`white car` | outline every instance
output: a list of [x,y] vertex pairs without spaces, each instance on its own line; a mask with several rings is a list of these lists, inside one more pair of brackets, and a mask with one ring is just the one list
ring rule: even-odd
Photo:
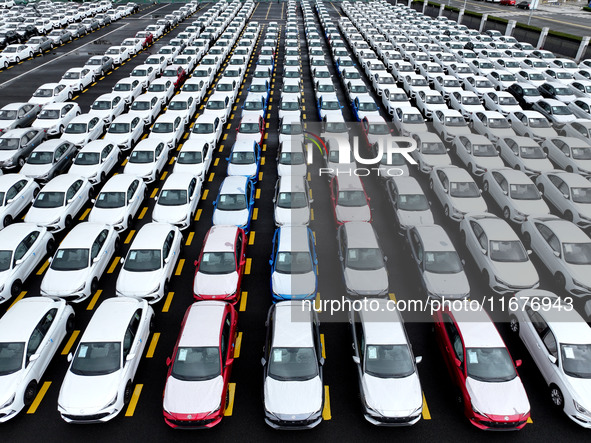
[[542,147],[547,154],[550,160],[560,168],[568,172],[576,172],[584,176],[591,176],[591,144],[574,137],[551,137],[542,143]]
[[164,69],[168,66],[168,59],[163,55],[157,54],[153,54],[148,57],[144,62],[145,65],[151,66],[155,68],[157,75],[160,75]]
[[305,177],[299,176],[284,176],[279,178],[275,187],[275,194],[273,199],[274,207],[274,219],[276,226],[291,225],[308,225],[310,220],[310,205],[312,201],[309,196],[309,190],[308,183]]
[[122,46],[112,46],[105,51],[105,55],[109,57],[113,60],[113,64],[119,65],[130,58],[129,48]]
[[494,92],[495,90],[494,86],[487,77],[481,76],[476,76],[472,77],[468,77],[464,82],[465,90],[471,91],[477,94],[481,98],[483,98],[483,95],[490,92]]
[[103,120],[106,125],[124,112],[126,107],[126,101],[127,93],[107,93],[101,95],[95,99],[89,110],[88,115],[97,116]]
[[167,223],[147,223],[137,233],[123,262],[116,284],[116,292],[118,297],[130,296],[140,297],[154,303],[158,302],[163,296],[168,294],[169,282],[174,272],[179,258],[182,239],[181,233],[179,229]]
[[114,228],[103,224],[91,223],[80,223],[71,230],[60,244],[55,254],[50,260],[50,264],[41,282],[40,291],[41,295],[51,297],[59,297],[76,303],[84,300],[95,293],[98,289],[99,281],[110,262],[118,246],[119,238]]
[[[358,221],[371,222],[372,217],[369,202],[370,201],[365,192],[362,181],[358,176],[352,175],[350,176],[344,175],[332,178],[330,185],[331,200],[334,214],[337,224],[340,224],[352,221]],[[292,223],[297,224],[294,220]]]
[[118,146],[121,151],[129,151],[140,139],[144,130],[144,122],[139,116],[131,115],[126,113],[119,116],[112,120],[103,139]]
[[14,305],[0,320],[0,346],[4,369],[0,378],[0,401],[3,405],[0,409],[0,422],[5,422],[16,416],[22,409],[31,405],[37,396],[40,381],[44,378],[44,373],[60,346],[63,339],[73,331],[75,325],[74,320],[74,309],[63,300],[40,297],[27,297]]
[[165,143],[169,151],[174,150],[180,141],[183,134],[185,125],[183,119],[177,115],[165,113],[158,117],[152,127],[148,139],[159,140]]
[[463,91],[461,92],[453,92],[449,97],[449,102],[450,108],[454,109],[460,112],[465,118],[469,119],[472,114],[478,112],[484,112],[485,110],[481,103],[480,99],[477,94],[471,91]]
[[205,140],[194,137],[185,141],[176,158],[173,168],[173,173],[188,173],[200,178],[203,182],[211,164],[213,153],[213,147],[210,147]]
[[237,139],[231,149],[230,156],[228,157],[227,176],[240,175],[246,176],[256,181],[261,159],[261,152],[259,144],[255,141],[247,139]]
[[196,103],[201,103],[207,93],[208,88],[205,80],[193,77],[189,77],[183,84],[181,88],[181,92],[188,93],[195,99]]
[[17,298],[23,289],[23,284],[43,260],[46,255],[50,255],[54,252],[56,245],[55,239],[48,229],[29,223],[15,223],[0,231],[0,239],[3,249],[0,253],[0,304],[12,298]]
[[118,231],[123,231],[129,228],[134,218],[141,206],[147,194],[146,186],[142,179],[133,175],[123,174],[119,174],[112,177],[105,183],[96,199],[91,200],[94,205],[88,217],[89,222],[103,224],[111,226]]
[[561,134],[570,137],[574,137],[584,141],[591,145],[591,119],[579,119],[579,120],[565,124],[561,130]]
[[213,225],[235,225],[247,231],[249,227],[254,203],[254,184],[245,176],[230,176],[225,178],[220,186],[217,198],[213,203],[214,206],[213,219]]
[[37,88],[28,102],[42,107],[48,104],[56,102],[64,102],[72,99],[73,94],[71,89],[67,85],[56,83],[45,83]]
[[221,137],[223,130],[223,124],[220,118],[212,114],[206,112],[199,115],[195,120],[191,129],[189,139],[196,138],[205,141],[211,148],[215,148]]
[[78,147],[82,147],[90,142],[99,138],[103,134],[105,127],[105,123],[100,117],[87,114],[82,114],[75,117],[69,122],[60,138],[69,141]]
[[534,176],[544,172],[550,171],[554,169],[552,164],[543,150],[540,145],[529,137],[513,136],[504,138],[500,138],[496,141],[496,145],[500,151],[500,155],[507,165],[514,169],[522,171],[531,176]]
[[[432,115],[433,127],[439,136],[445,141],[450,142],[458,136],[472,134],[467,122],[461,113],[454,109],[449,109],[445,110],[436,110]],[[426,134],[429,131],[425,131],[422,135]]]
[[531,247],[548,271],[558,289],[566,292],[575,297],[587,300],[591,294],[591,243],[587,234],[573,223],[550,214],[545,216],[529,217],[522,225],[521,230],[525,245]]
[[539,287],[539,276],[518,236],[507,222],[492,214],[481,214],[473,213],[466,215],[460,223],[460,235],[463,242],[471,254],[482,277],[482,281],[487,283],[494,292],[500,294],[506,294],[525,289],[533,289]]
[[430,119],[434,113],[438,110],[449,110],[444,100],[444,97],[437,91],[419,91],[415,97],[416,103],[416,107],[421,111],[425,118]]
[[121,411],[130,400],[134,391],[133,380],[148,340],[153,323],[154,311],[145,301],[134,297],[115,297],[104,300],[94,313],[80,340],[79,344],[74,354],[70,353],[67,358],[70,364],[61,386],[58,398],[58,410],[65,421],[69,423],[99,423],[111,420]]
[[[587,429],[591,427],[589,410],[591,406],[587,392],[589,384],[588,371],[588,353],[591,347],[591,330],[588,324],[572,306],[561,301],[560,297],[550,292],[541,290],[523,290],[514,295],[515,302],[510,308],[510,326],[512,331],[518,334],[531,356],[548,386],[548,396],[556,410],[561,410],[574,422]],[[536,306],[547,306],[543,309],[535,309]]]
[[61,135],[71,120],[75,117],[81,114],[81,108],[77,103],[69,102],[62,102],[58,103],[51,103],[43,107],[31,125],[31,127],[42,129],[49,135]]
[[462,84],[456,77],[449,75],[439,75],[434,78],[433,85],[436,91],[440,92],[444,97],[447,100],[452,93],[462,91]]
[[401,136],[408,136],[412,134],[428,133],[428,128],[425,122],[425,119],[421,113],[417,108],[409,107],[399,107],[394,110],[393,121],[394,126]]
[[160,176],[168,161],[168,150],[162,140],[147,138],[139,142],[130,154],[129,159],[124,168],[123,173],[140,177],[147,183],[153,182]]
[[475,212],[488,212],[488,207],[481,195],[481,191],[475,182],[467,171],[461,168],[454,166],[445,166],[443,167],[434,167],[430,173],[429,186],[434,192],[444,209],[444,215],[456,221],[460,221],[466,213]]
[[513,84],[517,82],[517,79],[514,73],[506,70],[496,70],[487,75],[487,77],[493,84],[498,91],[503,91]]
[[568,107],[574,115],[582,119],[591,119],[591,97],[585,98],[581,97],[568,104]]
[[5,228],[13,222],[29,205],[33,198],[37,196],[40,188],[33,178],[17,173],[0,175],[0,229]]
[[6,57],[9,63],[18,63],[22,60],[33,57],[33,49],[25,44],[10,44],[3,49],[2,54],[5,58]]
[[61,79],[59,83],[68,86],[72,91],[76,92],[80,92],[91,84],[95,79],[95,73],[89,68],[83,67],[81,68],[72,68],[65,72]]
[[399,229],[399,233],[403,234],[408,228],[420,225],[429,225],[434,224],[434,219],[431,211],[430,204],[421,187],[414,177],[403,176],[389,178],[386,182],[385,186],[388,200],[393,210]]
[[477,176],[481,176],[488,170],[495,168],[503,168],[504,164],[492,142],[487,138],[482,135],[476,134],[458,136],[454,140],[453,145],[456,154],[469,173]]
[[191,174],[185,173],[172,173],[168,177],[162,187],[158,196],[155,197],[156,202],[152,214],[152,221],[162,223],[169,223],[178,227],[183,230],[191,226],[201,195],[202,183],[201,179]]
[[139,80],[142,85],[142,89],[147,89],[150,84],[156,77],[158,73],[157,68],[150,65],[143,64],[135,67],[133,71],[131,72],[130,77]]
[[57,232],[64,229],[68,230],[72,225],[77,214],[86,204],[90,196],[92,189],[90,182],[86,179],[72,174],[63,174],[55,177],[44,186],[42,191],[38,194],[23,220],[27,223],[34,223],[40,226],[46,227],[51,231]]
[[138,38],[127,38],[121,42],[121,46],[127,48],[130,56],[132,56],[136,54],[142,50],[143,49],[142,40]]
[[493,92],[489,92],[483,95],[484,99],[484,103],[487,108],[491,111],[496,111],[506,116],[512,113],[522,111],[521,107],[514,96],[508,92],[504,91],[495,91]]
[[207,100],[205,107],[204,114],[209,114],[216,117],[220,119],[222,124],[226,123],[229,119],[232,108],[232,102],[229,97],[220,93],[213,93]]
[[[447,166],[452,164],[451,160],[448,153],[448,150],[441,139],[438,135],[430,132],[422,134],[414,134],[413,137],[417,144],[417,148],[409,154],[417,161],[420,171],[424,173],[429,173],[436,166]],[[465,122],[462,116],[458,115],[461,120]]]
[[183,120],[183,125],[188,125],[196,113],[198,101],[191,93],[184,92],[180,92],[173,97],[165,109],[165,114],[171,116],[180,116]]
[[126,104],[129,104],[142,93],[142,82],[135,78],[131,77],[127,77],[118,81],[112,88],[112,92],[117,94],[124,98]]
[[514,136],[516,135],[509,122],[502,113],[495,111],[485,111],[483,112],[477,112],[473,114],[470,119],[470,123],[472,127],[477,133],[482,135],[494,142],[501,138]]
[[[388,300],[376,299],[377,311],[366,307],[349,311],[349,320],[352,338],[353,352],[353,361],[356,367],[362,404],[365,418],[369,423],[380,426],[407,426],[415,424],[420,420],[423,407],[423,395],[416,364],[422,362],[422,357],[414,357],[401,315],[398,310],[387,309]],[[405,395],[398,395],[403,391]]]
[[583,229],[591,228],[591,183],[585,178],[579,174],[557,170],[543,172],[537,177],[535,181],[538,188],[544,195],[545,199],[566,219],[576,224]]
[[412,106],[408,97],[403,89],[395,87],[391,88],[386,88],[382,96],[382,102],[387,113],[392,116],[396,108],[408,107],[412,107]]
[[107,177],[118,163],[122,154],[119,148],[114,144],[104,140],[99,139],[91,142],[84,146],[75,156],[73,163],[68,172],[77,175],[85,177],[89,180],[92,185],[103,183]]
[[508,168],[498,168],[496,169],[490,169],[483,175],[483,190],[490,195],[502,211],[505,220],[517,223],[523,223],[529,216],[544,215],[551,213],[548,207],[531,178],[521,171]]
[[146,93],[137,97],[132,103],[127,114],[139,117],[142,119],[144,125],[151,125],[160,113],[162,109],[162,101],[160,96],[152,93]]
[[558,135],[555,129],[551,125],[544,115],[535,111],[521,111],[510,115],[509,114],[508,119],[516,133],[521,136],[528,137],[540,143],[547,138],[554,137]]

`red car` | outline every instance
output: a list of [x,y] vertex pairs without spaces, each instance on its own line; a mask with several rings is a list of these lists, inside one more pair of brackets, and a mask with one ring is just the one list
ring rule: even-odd
[[237,318],[237,312],[231,304],[220,301],[204,301],[193,303],[187,310],[181,325],[181,330],[171,357],[167,359],[168,372],[163,395],[163,411],[165,423],[174,428],[211,428],[220,422],[229,403],[229,381],[234,358]]
[[199,259],[195,261],[196,271],[193,286],[193,292],[195,300],[224,300],[235,304],[240,299],[240,288],[244,270],[246,240],[244,231],[236,226],[224,225],[212,226],[205,237],[204,244]]
[[172,64],[165,68],[162,74],[162,77],[170,77],[176,89],[178,90],[187,77],[187,74],[185,70],[182,66]]
[[475,300],[469,301],[454,300],[453,303],[445,305],[434,313],[435,331],[436,339],[457,393],[457,401],[463,405],[464,413],[471,423],[480,429],[491,430],[519,430],[525,426],[530,416],[530,406],[527,395],[516,369],[521,365],[520,359],[514,363],[499,333],[487,313]]
[[516,0],[500,0],[500,5],[511,6],[515,6],[516,4]]
[[142,39],[142,47],[145,48],[149,46],[153,43],[153,35],[151,32],[145,31],[140,31],[136,33],[135,38],[139,38]]
[[263,117],[259,115],[247,115],[241,119],[240,124],[236,130],[237,131],[236,140],[246,140],[246,139],[255,141],[262,146],[265,129],[265,121]]

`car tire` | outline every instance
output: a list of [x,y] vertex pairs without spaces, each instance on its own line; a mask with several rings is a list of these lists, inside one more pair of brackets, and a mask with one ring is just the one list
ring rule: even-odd
[[93,295],[97,292],[99,283],[98,278],[95,277],[92,281],[90,287],[90,294]]
[[34,401],[37,394],[38,386],[36,381],[32,380],[27,386],[24,392],[23,397],[23,402],[25,406],[30,406],[33,402]]
[[22,284],[21,280],[18,279],[14,281],[11,286],[11,295],[12,297],[16,297],[21,293],[22,289]]
[[490,277],[488,271],[485,269],[483,269],[481,274],[482,276],[482,281],[486,283],[486,284],[490,286]]
[[55,48],[55,44],[53,43],[51,43],[50,46],[50,50],[53,50]]
[[520,327],[519,322],[516,316],[511,314],[509,318],[509,328],[511,332],[517,334],[519,333],[519,329]]
[[126,405],[130,402],[133,392],[133,386],[131,380],[129,380],[126,385],[125,387],[123,399],[124,400],[124,404]]
[[20,62],[20,58],[18,56],[15,58],[15,62],[18,63]]
[[448,205],[445,205],[444,210],[444,214],[446,218],[449,218],[450,215],[450,211]]
[[568,166],[565,168],[566,172],[572,173],[573,171],[573,170],[572,166]]
[[484,181],[483,184],[483,191],[486,193],[490,192],[489,191],[489,185],[488,181]]
[[574,217],[571,211],[567,210],[564,214],[565,219],[571,222],[573,222]]
[[503,210],[503,218],[508,222],[510,221],[511,213],[509,208],[508,207],[504,207]]
[[106,177],[105,172],[101,172],[99,180],[100,180],[100,183],[103,183],[105,181]]
[[3,227],[7,227],[9,225],[13,222],[13,217],[10,215],[6,215],[3,221]]
[[167,279],[164,284],[163,290],[163,294],[166,296],[168,294],[169,290],[169,280]]
[[68,95],[68,100],[72,100],[73,94],[72,96],[72,92],[69,92]]
[[544,193],[544,185],[540,183],[539,185],[538,183],[538,187],[537,185],[539,191],[542,193]]
[[128,217],[127,223],[127,227],[128,229],[132,226],[133,220],[133,218],[130,214]]
[[560,389],[555,385],[551,385],[549,389],[550,393],[550,397],[553,405],[558,409],[564,409],[564,397]]
[[64,129],[65,129],[63,125],[60,125],[60,127],[58,129],[59,132],[62,133],[63,133]]
[[66,334],[68,335],[72,333],[74,329],[75,325],[75,316],[76,315],[72,314],[68,317],[66,324]]
[[69,230],[71,227],[73,223],[73,220],[71,216],[69,215],[68,215],[65,220],[65,221],[64,225],[66,230]]
[[100,74],[101,77],[105,75],[105,73],[104,69],[101,69]]
[[561,291],[566,291],[566,280],[563,274],[559,272],[558,271],[555,275],[555,280],[556,284]]
[[56,248],[56,242],[54,238],[52,238],[47,242],[46,249],[46,254],[50,256],[52,255]]

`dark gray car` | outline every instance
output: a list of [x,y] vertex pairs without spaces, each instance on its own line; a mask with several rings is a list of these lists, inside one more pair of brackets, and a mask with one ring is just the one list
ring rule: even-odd
[[30,154],[20,172],[20,173],[32,178],[41,183],[46,183],[57,175],[65,171],[70,165],[76,153],[76,146],[68,141],[60,139],[50,139],[40,145],[34,150]]
[[46,36],[52,40],[53,40],[54,44],[59,45],[72,40],[72,33],[64,29],[55,29]]
[[76,38],[81,37],[87,34],[88,30],[86,26],[80,23],[74,23],[65,28],[65,30],[70,33],[73,38]]
[[45,131],[32,128],[23,128],[21,129],[14,129],[6,132],[0,139],[0,168],[5,169],[13,168],[17,166],[23,166],[26,158],[33,149],[42,143],[45,137]]
[[41,108],[32,104],[18,102],[20,103],[12,103],[4,106],[0,111],[0,136],[12,129],[30,126],[35,119]]
[[94,72],[95,76],[103,76],[107,72],[113,69],[113,58],[106,56],[93,56],[88,60],[84,66],[90,69]]
[[53,49],[54,45],[53,41],[47,37],[43,36],[34,36],[28,40],[25,44],[32,48],[34,53],[42,54],[45,51]]
[[80,23],[85,26],[88,32],[90,32],[100,28],[100,24],[97,19],[91,18],[86,18]]

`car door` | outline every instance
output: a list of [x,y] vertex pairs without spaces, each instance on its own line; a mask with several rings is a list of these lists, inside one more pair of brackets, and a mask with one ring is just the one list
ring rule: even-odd
[[502,209],[504,205],[508,200],[508,193],[509,189],[507,181],[503,175],[497,172],[493,172],[492,175],[495,182],[489,186],[489,192],[493,198]]
[[36,243],[40,235],[40,231],[34,230],[23,239],[15,249],[13,256],[13,261],[12,265],[18,278],[24,281],[25,279],[33,270],[42,257],[42,254],[36,252]]
[[550,270],[553,275],[558,269],[557,259],[561,258],[560,242],[554,234],[551,229],[542,223],[534,222],[534,225],[538,232],[531,236],[531,240],[532,246],[536,251],[539,257],[549,270]]
[[449,181],[445,173],[441,170],[437,172],[437,176],[434,182],[435,182],[433,188],[435,192],[443,206],[449,203],[449,198],[448,194],[449,190]]
[[69,215],[74,216],[84,204],[86,200],[82,198],[81,192],[80,190],[82,186],[83,180],[76,180],[68,189],[66,193],[66,210]]
[[525,321],[520,323],[519,333],[525,345],[547,383],[551,380],[547,377],[551,372],[551,368],[548,367],[552,364],[548,358],[548,351],[545,346],[542,338],[548,329],[548,325],[542,317],[539,311],[533,310],[529,301],[524,307],[524,312],[523,316]]
[[93,269],[91,278],[94,277],[100,278],[113,252],[109,248],[109,246],[106,242],[109,231],[104,228],[98,235],[92,245],[90,257]]
[[141,357],[139,353],[142,341],[141,333],[140,333],[139,328],[142,316],[142,309],[137,309],[132,316],[124,335],[123,340],[123,370],[122,377],[120,381],[122,385],[120,388],[126,384],[128,380],[132,379],[135,373]]
[[56,328],[49,333],[58,312],[58,308],[52,308],[44,315],[36,326],[28,340],[27,345],[25,361],[25,366],[30,370],[29,377],[30,380],[39,380],[47,367],[53,355],[51,349],[59,345],[58,337],[53,337]]
[[471,235],[466,236],[467,243],[478,266],[479,270],[486,268],[488,263],[487,257],[489,248],[487,235],[479,224],[471,219],[470,223]]
[[424,252],[422,243],[419,236],[415,230],[411,230],[408,235],[410,236],[408,240],[410,247],[411,255],[415,263],[416,268],[420,279],[420,284],[422,289],[425,289],[426,286],[424,281],[423,272],[423,260]]
[[174,237],[174,231],[171,230],[165,239],[162,249],[163,265],[166,277],[170,277],[172,270],[172,266],[174,262],[174,251],[172,251],[173,247]]
[[6,191],[5,200],[5,206],[11,206],[9,213],[13,218],[17,215],[28,205],[29,201],[28,199],[25,199],[24,193],[21,192],[28,182],[24,179],[17,182]]
[[52,171],[50,175],[52,177],[58,174],[65,169],[66,165],[69,164],[68,157],[66,154],[67,149],[69,145],[67,143],[63,143],[57,147],[54,153],[54,158],[52,168],[51,166]]
[[128,215],[135,215],[138,209],[142,202],[142,200],[138,193],[139,183],[139,178],[131,182],[126,192],[128,212]]
[[105,174],[113,168],[118,159],[116,155],[115,156],[113,152],[114,148],[114,144],[107,144],[103,149],[100,156],[101,166],[101,170],[105,172]]
[[563,213],[570,208],[570,190],[566,183],[562,179],[555,175],[551,174],[547,176],[552,185],[544,189],[546,195],[551,201],[553,205]]

